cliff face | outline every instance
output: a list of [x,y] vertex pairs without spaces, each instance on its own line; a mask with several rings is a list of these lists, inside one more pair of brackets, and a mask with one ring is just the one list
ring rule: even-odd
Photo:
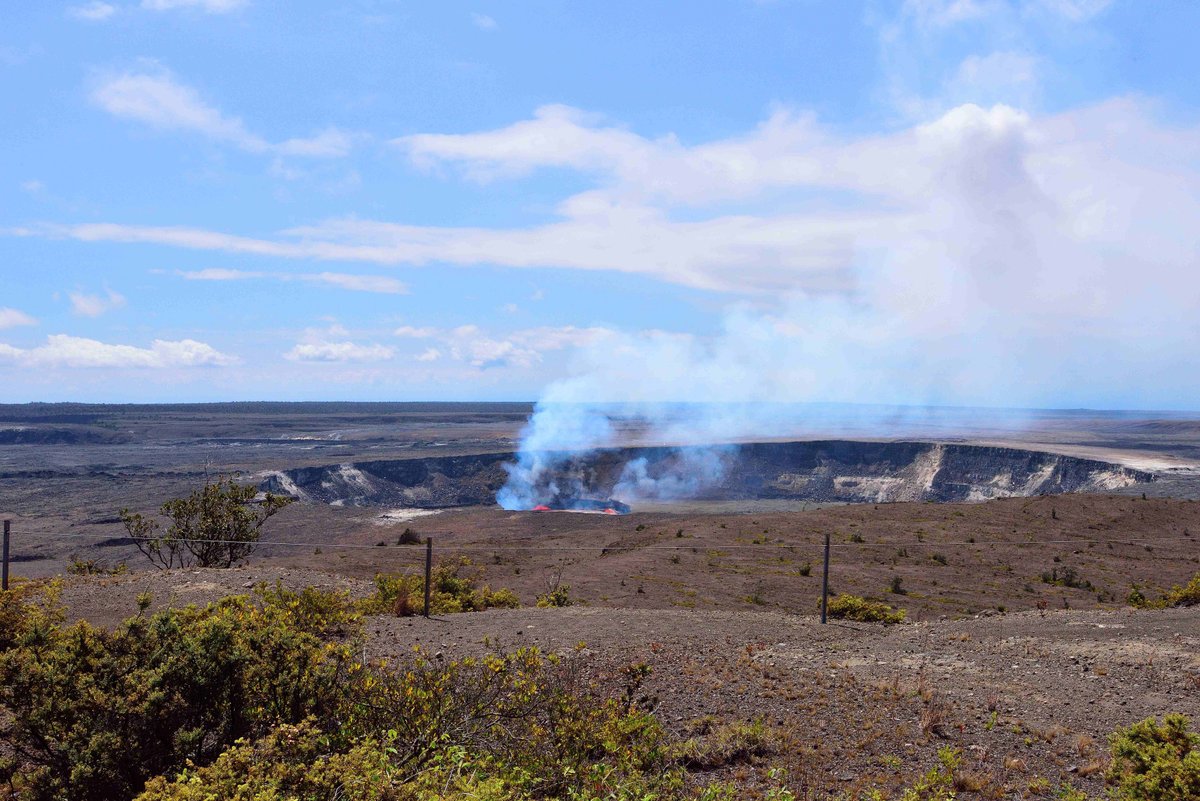
[[[988,498],[1116,489],[1155,479],[1152,474],[1101,461],[1009,448],[915,442],[821,441],[676,448],[626,448],[556,455],[557,471],[540,480],[581,497],[618,498],[636,506],[641,499],[695,498],[712,500],[757,498],[855,502],[921,501],[976,501]],[[483,455],[401,460],[367,461],[268,473],[259,486],[266,491],[290,494],[302,500],[340,505],[430,508],[494,504],[496,493],[509,478],[503,466],[515,458],[510,452]]]

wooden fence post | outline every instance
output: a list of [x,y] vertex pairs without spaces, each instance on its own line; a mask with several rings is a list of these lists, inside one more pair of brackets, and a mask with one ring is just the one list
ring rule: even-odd
[[432,553],[432,537],[427,537],[426,542],[425,576],[424,591],[424,617],[430,618],[431,594]]
[[827,624],[828,585],[830,556],[830,535],[827,531],[825,535],[824,552],[824,562],[822,584],[821,613],[821,624]]
[[2,574],[0,574],[0,589],[7,591],[9,587],[9,556],[10,536],[11,520],[5,519],[3,523],[2,570]]

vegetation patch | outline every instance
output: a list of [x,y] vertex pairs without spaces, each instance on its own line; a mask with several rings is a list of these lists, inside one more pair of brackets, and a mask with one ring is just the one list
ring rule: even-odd
[[255,550],[263,523],[296,499],[290,497],[267,494],[261,499],[255,486],[238,484],[231,479],[222,479],[208,484],[187,497],[169,500],[160,507],[160,515],[172,521],[165,531],[160,522],[126,509],[121,510],[120,517],[132,541],[155,566],[164,569],[193,566],[228,568],[246,559]]
[[895,609],[885,602],[845,593],[829,598],[827,610],[829,617],[860,622],[880,622],[886,624],[902,623],[907,616],[904,609]]
[[1162,608],[1185,607],[1200,605],[1200,574],[1196,574],[1187,584],[1174,586],[1159,599],[1148,599],[1137,584],[1133,586],[1126,598],[1128,604],[1140,608]]
[[673,758],[681,765],[692,771],[707,771],[750,761],[756,757],[766,756],[777,752],[779,735],[759,720],[752,722],[737,722],[715,725],[711,719],[703,719],[699,724],[695,735],[672,746],[671,751]]
[[[430,591],[430,614],[443,614],[478,611],[492,608],[516,608],[520,606],[519,598],[509,589],[491,590],[487,584],[479,585],[483,570],[464,557],[436,565],[431,572]],[[424,607],[425,584],[423,574],[388,574],[380,573],[375,576],[376,592],[358,602],[358,609],[364,614],[394,614],[398,616],[409,616],[421,613]]]

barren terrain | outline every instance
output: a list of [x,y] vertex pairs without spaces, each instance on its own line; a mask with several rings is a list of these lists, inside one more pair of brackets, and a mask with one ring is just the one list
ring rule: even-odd
[[[60,575],[73,555],[130,568],[123,576],[67,576],[62,595],[70,616],[109,626],[136,612],[136,596],[149,591],[154,605],[202,603],[273,581],[369,594],[376,573],[420,571],[425,546],[398,542],[431,537],[438,562],[468,557],[483,582],[515,590],[524,608],[437,617],[367,619],[366,658],[400,660],[416,645],[443,659],[530,644],[569,655],[600,677],[618,677],[623,664],[645,661],[653,670],[644,691],[661,718],[680,738],[730,722],[762,722],[771,742],[762,752],[711,767],[712,775],[739,781],[750,797],[773,765],[787,768],[794,786],[819,795],[876,785],[893,786],[931,766],[941,745],[961,747],[970,780],[960,797],[1052,798],[1063,783],[1099,791],[1109,731],[1149,716],[1181,711],[1200,719],[1200,616],[1192,609],[1132,610],[1124,599],[1135,584],[1150,598],[1200,573],[1199,424],[1184,418],[1061,413],[1005,430],[990,424],[952,438],[948,428],[901,432],[907,437],[1028,448],[1114,462],[1154,473],[1154,480],[1111,492],[1000,498],[980,503],[829,503],[749,497],[640,505],[626,516],[508,511],[485,505],[446,509],[294,504],[272,519],[248,565],[228,570],[155,571],[127,541],[115,513],[125,505],[145,512],[219,474],[244,475],[365,460],[509,452],[529,409],[517,405],[239,408],[0,407],[0,426],[12,432],[0,447],[0,508],[12,521],[15,577]],[[817,621],[824,535],[831,536],[831,589],[880,599],[907,612],[907,622],[897,626]],[[536,596],[566,585],[574,606],[535,609]]]

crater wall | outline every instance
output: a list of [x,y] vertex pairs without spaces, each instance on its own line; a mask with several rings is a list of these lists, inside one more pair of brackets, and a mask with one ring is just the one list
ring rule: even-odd
[[[1014,496],[1114,490],[1155,480],[1154,474],[1111,463],[1024,449],[910,441],[884,442],[834,440],[712,446],[619,448],[580,453],[553,454],[557,470],[540,478],[554,493],[599,498],[615,497],[636,506],[639,500],[668,500],[672,497],[706,500],[775,499],[873,503],[899,501],[963,502]],[[494,504],[496,492],[509,480],[504,465],[515,460],[515,453],[362,461],[264,473],[260,486],[263,490],[291,495],[305,501],[338,505],[437,508]],[[688,472],[703,463],[709,473],[699,478]]]

